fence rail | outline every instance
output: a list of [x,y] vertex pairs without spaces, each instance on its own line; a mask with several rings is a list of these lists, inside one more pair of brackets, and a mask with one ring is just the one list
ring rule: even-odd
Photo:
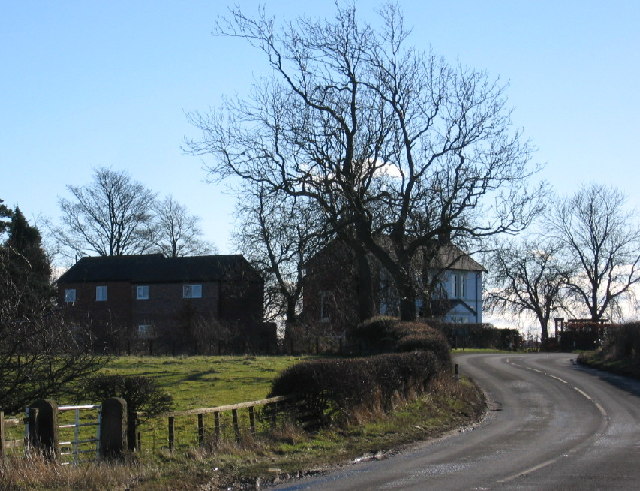
[[[223,432],[223,425],[221,419],[222,413],[231,412],[232,421],[231,425],[234,437],[238,442],[241,438],[241,430],[239,410],[247,408],[248,428],[251,435],[256,435],[256,408],[274,405],[292,400],[292,396],[278,396],[270,398],[208,408],[199,408],[182,411],[173,411],[160,415],[161,418],[167,417],[167,437],[168,447],[170,451],[174,451],[176,444],[176,418],[180,417],[197,416],[197,426],[196,432],[198,445],[202,446],[205,442],[206,429],[204,416],[208,414],[213,414],[214,418],[213,425],[213,436],[216,442],[220,440]],[[275,419],[276,411],[272,412],[271,426],[275,425]]]
[[[6,418],[0,410],[0,457],[6,456],[6,450],[23,445],[26,453],[31,449],[41,450],[48,459],[77,464],[88,460],[80,457],[93,453],[98,457],[121,458],[128,447],[127,435],[137,422],[128,420],[126,403],[123,399],[112,398],[100,404],[59,406],[52,400],[37,401],[26,410],[26,419]],[[298,402],[293,396],[279,396],[270,398],[213,407],[168,412],[153,418],[159,422],[166,421],[166,447],[171,451],[175,450],[180,430],[189,434],[187,446],[197,445],[202,446],[209,442],[216,444],[230,437],[239,443],[244,435],[255,436],[261,432],[275,428],[279,418],[283,421],[284,408],[295,407]],[[18,440],[7,439],[6,428],[25,426],[25,438]],[[81,411],[97,411],[94,421],[81,420]],[[207,427],[205,417],[213,414],[213,422]],[[133,432],[137,437],[136,447],[140,451],[140,433]],[[195,418],[196,425],[190,426],[187,420]],[[152,446],[155,452],[155,429]],[[95,434],[91,434],[91,428],[96,428]],[[177,419],[181,419],[181,425],[176,424]],[[64,413],[71,414],[60,418]],[[94,449],[88,446],[95,443]],[[144,412],[137,415],[144,416]]]

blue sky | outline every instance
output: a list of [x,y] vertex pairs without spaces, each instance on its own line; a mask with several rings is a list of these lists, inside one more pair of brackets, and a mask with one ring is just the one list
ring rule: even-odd
[[[206,238],[216,244],[222,253],[236,253],[229,239],[233,224],[233,199],[223,186],[208,184],[202,161],[180,150],[185,136],[198,136],[187,121],[184,113],[218,106],[222,96],[247,93],[254,77],[267,73],[264,59],[240,40],[211,36],[216,17],[225,14],[227,5],[237,3],[248,13],[255,13],[260,2],[188,1],[4,1],[0,1],[0,197],[10,206],[19,205],[28,218],[37,222],[46,217],[55,220],[58,215],[58,197],[67,195],[65,186],[90,183],[94,167],[108,166],[127,173],[161,195],[170,194],[202,218]],[[582,0],[399,1],[409,24],[413,26],[412,45],[433,50],[449,60],[480,69],[509,83],[508,98],[514,108],[513,120],[538,149],[534,160],[547,164],[541,175],[560,193],[573,193],[582,184],[596,182],[618,187],[630,197],[630,204],[640,207],[638,154],[640,99],[640,1],[613,0],[609,2]],[[300,2],[266,1],[267,11],[284,21],[301,14],[326,17],[333,15],[333,1]],[[374,19],[379,2],[357,1],[364,19]]]

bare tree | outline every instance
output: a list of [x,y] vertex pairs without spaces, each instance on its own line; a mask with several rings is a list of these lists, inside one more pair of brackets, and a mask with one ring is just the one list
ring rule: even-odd
[[93,253],[105,256],[145,253],[153,246],[150,240],[150,230],[152,218],[152,211],[155,195],[141,184],[133,180],[124,172],[120,172],[105,168],[95,170],[94,180],[91,184],[83,186],[66,186],[73,199],[59,199],[63,225],[54,230],[55,237],[69,255],[85,255]]
[[[191,114],[191,121],[202,130],[202,139],[188,142],[193,153],[214,155],[209,173],[220,180],[233,175],[294,196],[311,199],[322,211],[335,233],[360,249],[372,253],[392,277],[402,299],[401,318],[415,319],[418,286],[410,265],[417,254],[437,255],[436,239],[456,240],[521,230],[538,210],[536,198],[541,189],[530,185],[530,150],[518,131],[513,131],[503,88],[484,73],[449,64],[431,54],[424,54],[406,45],[410,33],[404,28],[402,15],[396,7],[388,4],[381,12],[383,27],[378,31],[357,19],[355,6],[338,7],[335,20],[300,19],[279,30],[262,12],[255,20],[236,9],[219,27],[220,34],[240,37],[263,51],[276,77],[259,83],[250,100],[228,101],[217,114]],[[391,247],[381,245],[380,236],[389,237]]]
[[201,218],[189,214],[187,209],[172,197],[168,196],[164,199],[155,203],[154,208],[153,242],[156,249],[167,257],[176,257],[209,254],[215,252],[215,247],[201,238],[203,234],[199,224]]
[[574,299],[591,320],[600,321],[620,306],[620,302],[633,295],[633,287],[640,282],[640,230],[636,213],[625,209],[625,196],[618,190],[600,185],[590,185],[583,188],[571,197],[558,201],[548,214],[548,232],[563,244],[564,259],[573,266],[575,273],[567,285]]
[[[0,248],[0,403],[4,411],[12,413],[22,410],[25,406],[41,398],[69,394],[70,384],[96,371],[106,362],[106,358],[92,353],[89,341],[65,322],[53,304],[49,295],[44,294],[39,286],[42,272],[32,270],[24,255],[12,247],[4,247]],[[15,262],[19,263],[20,274],[16,279]]]
[[235,241],[241,252],[262,274],[265,281],[265,312],[269,320],[285,319],[288,325],[296,323],[300,306],[306,264],[330,239],[321,212],[313,202],[303,197],[295,198],[285,193],[271,190],[258,184],[253,186],[246,185],[238,200],[237,210],[239,224],[235,237]]
[[500,244],[490,255],[489,266],[490,273],[486,304],[491,310],[500,312],[529,313],[535,316],[541,328],[541,339],[544,344],[548,338],[551,315],[564,309],[566,296],[566,288],[572,274],[570,266],[565,263],[562,256],[562,245],[542,238],[533,238],[518,244],[512,242]]

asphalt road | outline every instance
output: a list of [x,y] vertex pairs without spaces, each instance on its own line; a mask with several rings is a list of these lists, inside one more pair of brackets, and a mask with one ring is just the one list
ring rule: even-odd
[[328,474],[283,484],[275,489],[298,490],[307,489],[338,490],[395,489],[425,490],[466,489],[524,489],[539,490],[640,489],[640,382],[581,367],[574,363],[574,356],[566,354],[493,355],[470,354],[457,357],[461,372],[473,378],[487,393],[490,409],[482,423],[473,429],[431,442],[419,444],[387,459],[350,465]]

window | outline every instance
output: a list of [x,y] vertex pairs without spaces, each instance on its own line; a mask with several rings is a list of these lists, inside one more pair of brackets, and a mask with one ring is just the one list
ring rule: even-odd
[[464,273],[454,273],[454,292],[455,298],[466,298],[466,278]]
[[202,285],[196,284],[190,285],[183,285],[183,298],[202,298]]
[[148,324],[141,324],[139,325],[138,326],[138,336],[142,338],[147,338],[151,336],[152,332],[152,325]]
[[136,288],[136,299],[139,300],[148,300],[149,298],[149,286],[147,285],[138,285]]
[[331,294],[328,292],[324,291],[320,293],[320,321],[325,322],[330,321],[329,313]]
[[65,289],[65,293],[64,298],[66,303],[72,303],[76,301],[76,289]]
[[106,301],[107,299],[107,286],[97,286],[96,289],[96,301]]

